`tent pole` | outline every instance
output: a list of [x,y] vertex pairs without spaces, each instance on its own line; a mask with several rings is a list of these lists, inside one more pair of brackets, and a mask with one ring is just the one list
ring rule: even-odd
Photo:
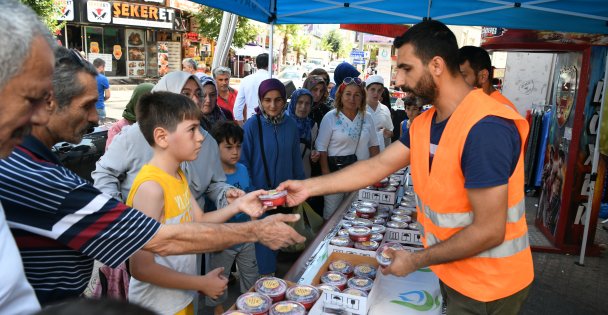
[[271,79],[273,75],[273,49],[274,43],[273,45],[274,37],[274,21],[272,21],[270,25],[270,34],[269,53],[269,63],[268,61],[269,69],[268,69],[270,76]]
[[589,226],[590,222],[596,181],[593,177],[597,177],[597,171],[599,160],[599,156],[600,136],[599,132],[601,129],[602,116],[603,112],[602,107],[604,104],[606,97],[606,88],[608,84],[608,54],[604,62],[606,63],[604,77],[602,99],[600,105],[600,112],[598,128],[598,132],[596,136],[595,146],[593,154],[592,169],[591,173],[592,181],[590,184],[587,205],[585,211],[586,214],[583,238],[579,260],[576,264],[580,266],[584,266],[584,262],[589,230]]

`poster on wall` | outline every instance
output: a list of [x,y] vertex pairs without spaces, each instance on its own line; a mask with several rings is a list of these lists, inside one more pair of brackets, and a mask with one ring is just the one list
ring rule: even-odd
[[144,38],[144,30],[127,29],[128,60],[127,62],[128,76],[144,76],[146,73],[145,51]]
[[113,58],[112,54],[111,54],[110,54],[89,53],[88,55],[87,53],[87,60],[92,63],[95,59],[99,58],[105,61],[105,72],[111,72],[113,71],[112,58]]
[[168,73],[172,71],[177,71],[181,70],[181,42],[160,42],[158,45],[158,75],[163,76]]
[[570,143],[572,139],[572,131],[576,98],[582,60],[582,55],[578,53],[558,53],[553,82],[554,86],[552,98],[552,114],[547,143],[541,183],[541,192],[536,220],[549,231],[552,235],[556,235],[563,195],[567,193],[564,185],[568,160]]

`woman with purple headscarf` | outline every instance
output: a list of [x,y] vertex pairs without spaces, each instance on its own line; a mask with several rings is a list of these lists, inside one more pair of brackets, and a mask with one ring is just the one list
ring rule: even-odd
[[[259,106],[256,110],[256,114],[247,120],[243,127],[244,133],[240,162],[248,168],[253,189],[274,189],[282,182],[289,179],[305,179],[300,150],[300,136],[297,124],[292,118],[285,115],[286,107],[286,91],[284,86],[278,79],[266,79],[261,83],[258,90]],[[256,255],[260,275],[267,275],[276,273],[276,252],[256,242]]]

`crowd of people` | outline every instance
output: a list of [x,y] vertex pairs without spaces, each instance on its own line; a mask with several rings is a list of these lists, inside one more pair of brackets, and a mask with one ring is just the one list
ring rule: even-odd
[[[403,119],[397,119],[384,78],[369,72],[362,81],[360,71],[347,62],[338,65],[333,75],[334,87],[325,69],[311,70],[302,87],[289,95],[280,80],[269,78],[267,53],[256,56],[257,71],[243,79],[238,91],[230,87],[231,70],[225,66],[201,71],[194,60],[184,59],[183,70],[165,74],[156,85],[145,83],[136,87],[119,121],[109,128],[105,153],[96,164],[91,184],[63,166],[50,148],[60,141],[76,143],[106,114],[98,104],[110,96],[102,62],[88,63],[78,52],[59,47],[32,10],[12,0],[4,0],[0,18],[0,37],[7,41],[0,50],[0,203],[0,314],[32,314],[42,307],[80,297],[89,281],[95,259],[107,270],[124,270],[129,274],[120,297],[162,314],[193,314],[193,301],[199,293],[206,296],[206,304],[221,312],[233,263],[238,266],[241,293],[247,291],[259,277],[276,274],[278,249],[306,240],[288,225],[300,219],[292,208],[307,200],[325,220],[332,216],[348,192],[365,187],[411,163],[418,203],[418,219],[425,231],[425,250],[414,253],[388,251],[395,262],[381,271],[401,276],[429,265],[441,280],[442,292],[449,314],[461,314],[483,307],[493,314],[515,314],[526,298],[533,273],[523,208],[522,143],[527,135],[527,123],[512,109],[514,105],[491,86],[492,71],[487,52],[477,47],[458,48],[453,34],[440,21],[421,22],[396,39],[398,72],[396,85],[406,91]],[[288,191],[288,205],[274,209],[263,205],[258,197],[274,189]],[[209,253],[208,269],[200,272],[195,253]],[[423,105],[434,105],[424,113]]]

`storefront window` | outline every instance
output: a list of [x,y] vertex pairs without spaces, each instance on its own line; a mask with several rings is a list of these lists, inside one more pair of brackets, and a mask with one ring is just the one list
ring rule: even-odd
[[[86,37],[86,55],[93,54],[89,56],[89,61],[94,57],[98,57],[106,60],[106,71],[106,75],[111,76],[127,76],[125,49],[125,34],[124,29],[109,27],[90,27],[85,27]],[[111,67],[107,66],[107,62],[111,62]]]

